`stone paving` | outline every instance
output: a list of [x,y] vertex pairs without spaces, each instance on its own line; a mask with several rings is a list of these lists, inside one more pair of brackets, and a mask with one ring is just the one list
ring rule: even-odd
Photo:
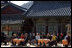
[[[1,47],[29,47],[27,46],[17,46],[5,45],[1,45]],[[30,45],[32,46],[28,46],[31,47],[36,47],[34,46]],[[70,47],[71,47],[71,45],[67,46]],[[54,47],[56,46],[51,46]],[[63,45],[63,47],[64,47],[64,46]]]
[[[7,45],[3,45],[5,44],[3,43],[2,42],[1,47],[37,47],[33,45],[27,46],[12,46],[12,44],[11,43],[7,43]],[[65,47],[61,45],[63,44],[57,44],[58,47]],[[71,45],[67,46],[70,47],[71,47]],[[56,46],[51,46],[54,47]]]

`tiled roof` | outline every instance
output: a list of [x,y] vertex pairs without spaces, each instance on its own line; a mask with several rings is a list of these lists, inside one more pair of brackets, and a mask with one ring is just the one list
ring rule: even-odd
[[30,9],[29,11],[28,9],[28,13],[27,11],[26,16],[70,16],[71,14],[71,2],[69,1],[47,1],[43,2],[39,1],[35,1],[34,4]]

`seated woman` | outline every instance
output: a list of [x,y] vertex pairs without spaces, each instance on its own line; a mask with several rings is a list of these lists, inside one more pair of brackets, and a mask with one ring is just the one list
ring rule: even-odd
[[69,45],[71,40],[70,35],[71,34],[67,33],[64,39],[66,39],[68,41],[68,45]]
[[36,44],[38,44],[38,39],[40,39],[40,34],[38,32],[35,37],[36,41]]
[[17,37],[17,35],[15,34],[13,34],[12,39],[18,38]]
[[40,35],[37,33],[35,37],[36,40],[40,39]]
[[13,35],[11,38],[12,45],[17,45],[13,43],[13,39],[17,38],[17,36],[18,35],[14,34]]
[[50,43],[49,42],[49,46],[56,45],[57,45],[57,41],[55,33],[54,32]]
[[46,38],[51,40],[52,38],[48,32]]
[[35,38],[35,33],[32,33],[31,39],[32,37],[31,42],[34,42]]
[[60,40],[60,36],[58,32],[57,34],[57,41],[59,44]]
[[23,39],[25,38],[24,34],[22,33],[20,38]]
[[22,45],[26,45],[26,44],[28,41],[28,34],[26,32],[24,35],[24,42],[19,43]]
[[60,35],[60,40],[61,42],[64,38],[64,36],[62,32]]

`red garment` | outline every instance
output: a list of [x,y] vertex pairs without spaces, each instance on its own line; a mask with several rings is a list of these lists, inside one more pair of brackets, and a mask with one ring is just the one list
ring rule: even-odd
[[24,35],[21,35],[21,38],[24,39],[25,38]]
[[63,34],[61,32],[61,37],[63,37]]
[[56,35],[59,36],[59,34]]

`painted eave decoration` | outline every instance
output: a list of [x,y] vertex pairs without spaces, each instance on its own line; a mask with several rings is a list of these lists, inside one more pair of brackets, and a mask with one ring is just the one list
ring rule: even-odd
[[9,3],[5,6],[1,8],[1,14],[21,14],[25,13],[27,9],[23,8],[21,8],[21,7],[14,4],[10,2],[11,3]]

